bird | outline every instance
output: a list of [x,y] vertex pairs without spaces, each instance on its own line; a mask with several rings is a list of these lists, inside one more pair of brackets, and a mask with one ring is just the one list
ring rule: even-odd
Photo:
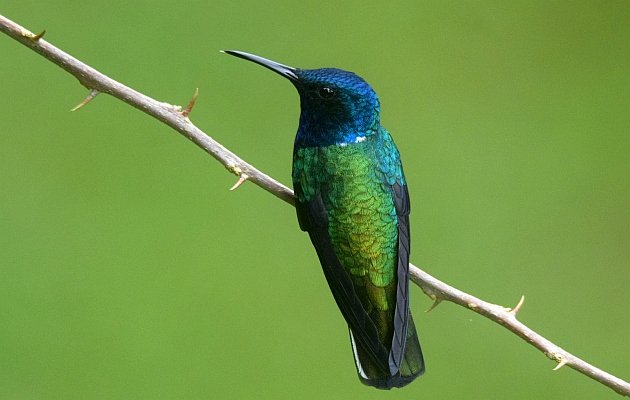
[[374,90],[364,79],[351,72],[335,68],[299,69],[252,54],[235,50],[223,50],[227,54],[256,63],[273,71],[289,80],[297,90],[300,100],[299,124],[294,142],[292,177],[298,221],[301,230],[308,232],[333,296],[348,326],[351,345],[358,377],[362,383],[380,389],[402,388],[424,372],[425,364],[416,329],[409,307],[409,262],[410,234],[409,223],[410,201],[399,152],[390,134],[380,123],[380,102]]

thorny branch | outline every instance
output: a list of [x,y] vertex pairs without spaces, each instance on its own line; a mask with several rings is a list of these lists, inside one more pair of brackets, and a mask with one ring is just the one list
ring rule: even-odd
[[[239,178],[232,190],[248,180],[288,203],[294,205],[293,191],[247,163],[196,127],[188,118],[196,98],[196,93],[185,109],[153,99],[126,86],[110,78],[57,48],[43,39],[45,31],[38,34],[34,34],[0,14],[0,31],[6,34],[57,65],[78,79],[81,84],[90,90],[88,95],[73,111],[84,106],[100,93],[106,93],[138,109],[168,125],[189,139],[208,153]],[[597,381],[622,395],[630,397],[630,383],[616,377],[586,362],[551,342],[517,320],[516,315],[522,305],[524,297],[513,310],[489,303],[452,287],[410,264],[410,272],[412,281],[434,300],[433,308],[443,301],[449,301],[471,310],[505,327],[558,363],[555,369],[565,365]]]

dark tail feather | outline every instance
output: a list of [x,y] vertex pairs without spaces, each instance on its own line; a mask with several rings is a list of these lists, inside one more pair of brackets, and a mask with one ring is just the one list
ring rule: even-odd
[[366,385],[375,387],[379,389],[387,389],[403,387],[410,383],[417,377],[423,374],[425,370],[425,365],[413,318],[409,315],[408,327],[405,348],[405,353],[398,373],[392,375],[387,371],[380,369],[367,353],[361,347],[359,343],[355,342],[351,331],[350,333],[353,351],[355,356],[355,362],[360,381]]
[[407,339],[405,347],[405,355],[399,371],[400,378],[406,381],[405,383],[399,387],[411,382],[417,377],[423,374],[425,370],[425,364],[415,325],[412,316],[409,315],[408,329],[407,334]]

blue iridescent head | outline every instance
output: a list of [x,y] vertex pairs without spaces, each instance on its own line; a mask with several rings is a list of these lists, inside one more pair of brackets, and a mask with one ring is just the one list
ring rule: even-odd
[[379,126],[380,105],[377,95],[368,83],[354,73],[334,68],[310,69],[300,69],[291,67],[244,52],[230,50],[225,53],[257,63],[266,67],[290,80],[299,92],[301,107],[300,122],[295,142],[298,147],[324,146],[333,144],[342,145],[360,142],[367,136],[373,134]]

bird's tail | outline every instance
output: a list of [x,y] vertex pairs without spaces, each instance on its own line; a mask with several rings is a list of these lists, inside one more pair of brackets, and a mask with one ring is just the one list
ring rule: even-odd
[[397,373],[392,375],[389,371],[384,371],[369,357],[368,352],[363,349],[360,343],[356,342],[350,332],[351,340],[358,374],[362,383],[381,389],[390,389],[396,387],[403,387],[410,383],[417,377],[423,374],[425,370],[425,366],[423,356],[413,318],[409,315],[404,355],[399,369]]

